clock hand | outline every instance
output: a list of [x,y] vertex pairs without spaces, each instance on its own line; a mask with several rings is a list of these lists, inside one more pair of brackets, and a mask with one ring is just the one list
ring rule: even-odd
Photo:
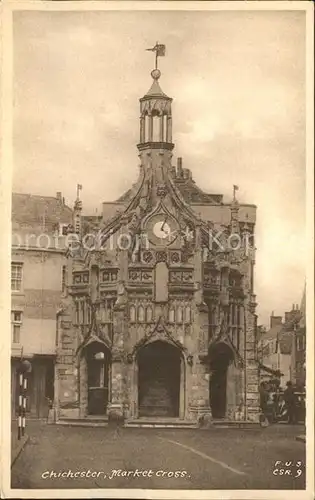
[[163,229],[165,225],[167,218],[167,216],[166,216],[164,221],[161,227],[161,231],[163,232]]

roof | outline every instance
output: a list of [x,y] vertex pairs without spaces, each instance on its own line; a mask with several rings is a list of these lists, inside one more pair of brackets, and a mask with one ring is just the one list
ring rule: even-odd
[[149,90],[144,97],[161,97],[165,98],[170,99],[162,90],[157,80],[155,79],[152,84]]
[[[210,194],[206,193],[199,188],[195,182],[191,177],[191,173],[188,169],[184,169],[181,173],[173,166],[172,177],[177,188],[178,188],[186,203],[190,204],[192,203],[196,203],[208,205],[215,205],[222,204],[223,195],[219,194]],[[116,202],[128,202],[132,199],[133,193],[133,188],[129,188]],[[184,171],[186,176],[184,178]]]
[[68,206],[64,204],[62,197],[56,197],[17,193],[12,193],[12,219],[13,229],[34,228],[34,230],[45,227],[46,230],[54,230],[59,223],[72,223],[72,211]]
[[177,187],[181,193],[187,203],[215,204],[216,205],[222,203],[223,195],[211,194],[206,193],[201,190],[191,178],[185,179],[184,180],[175,178],[175,183]]
[[276,339],[279,334],[283,329],[283,324],[278,324],[280,325],[276,325],[266,332],[261,335],[260,340],[264,341],[267,340],[271,340]]
[[284,374],[279,371],[281,370],[275,370],[267,366],[260,362],[258,364],[260,370],[264,371],[270,374],[277,376],[283,376]]

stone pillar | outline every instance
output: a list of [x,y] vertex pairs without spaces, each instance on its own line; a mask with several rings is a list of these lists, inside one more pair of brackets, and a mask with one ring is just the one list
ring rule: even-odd
[[195,412],[195,418],[204,413],[210,413],[209,398],[209,385],[208,362],[208,325],[209,321],[207,304],[203,301],[203,290],[202,286],[203,274],[203,265],[201,241],[200,227],[196,227],[196,248],[194,258],[194,279],[195,283],[194,304],[193,336],[196,340],[196,346],[197,356],[194,356],[192,371],[190,410],[191,415]]
[[169,116],[167,118],[167,133],[166,142],[171,143],[172,141],[172,118],[173,117]]
[[153,117],[150,113],[149,115],[148,122],[149,127],[148,128],[148,142],[152,142],[153,138]]
[[242,374],[240,366],[234,362],[229,365],[227,372],[227,389],[226,396],[227,394],[226,403],[226,414],[228,418],[234,420],[236,417],[236,413],[241,409],[243,396],[242,391],[242,386],[241,382]]
[[235,366],[233,361],[228,367],[227,369],[226,390],[226,417],[231,420],[234,420],[234,414],[236,405],[235,382]]
[[124,331],[126,326],[125,321],[125,303],[116,303],[114,310],[113,320],[114,338],[114,343],[112,351],[111,382],[111,400],[108,406],[108,414],[114,409],[115,411],[124,412],[124,405],[126,396],[125,391],[125,377],[124,354]]
[[[126,284],[128,277],[128,250],[119,250],[119,271],[117,293],[117,300],[114,307],[113,316],[113,342],[112,355],[111,378],[111,400],[108,405],[108,415],[114,413],[124,415],[124,405],[126,401],[126,384],[125,375],[124,352],[125,340],[128,333],[128,326],[126,316],[127,299]],[[127,228],[125,224],[122,227],[122,234],[127,234]]]
[[179,418],[184,419],[186,415],[186,396],[187,392],[186,383],[186,370],[185,361],[183,357],[184,356],[181,356],[180,363],[180,391],[179,412]]
[[194,359],[194,363],[193,378],[192,397],[191,406],[193,410],[195,408],[196,418],[203,414],[210,414],[209,395],[209,378],[207,358],[202,358],[204,356],[200,355]]
[[88,370],[86,358],[84,355],[80,356],[79,365],[79,400],[80,418],[84,418],[88,412]]
[[[79,414],[78,378],[75,361],[75,338],[71,323],[71,314],[70,309],[63,312],[60,317],[59,344],[57,347],[55,372],[56,382],[58,385],[57,392],[55,396],[55,405],[58,409],[58,418],[78,418]],[[56,402],[56,397],[58,398],[58,402]]]
[[160,117],[159,115],[160,124],[160,128],[159,133],[160,137],[159,138],[160,142],[163,142],[164,138],[164,118],[163,113]]
[[244,317],[245,321],[244,328],[245,328],[244,335],[244,348],[245,346],[244,355],[245,361],[244,386],[245,419],[254,422],[259,422],[260,405],[258,384],[259,384],[258,362],[257,362],[255,354],[255,333],[256,321],[254,311],[256,305],[253,301],[253,296],[249,296],[249,300],[245,304],[245,312]]
[[125,374],[123,358],[123,353],[115,350],[112,355],[111,380],[111,400],[108,405],[108,414],[113,411],[120,412],[124,414],[125,386]]
[[135,356],[133,356],[132,363],[129,364],[128,369],[129,376],[128,379],[128,387],[129,391],[128,392],[129,410],[128,415],[132,418],[138,418],[138,365],[137,360]]
[[145,141],[145,116],[142,115],[140,118],[140,143],[144,143]]

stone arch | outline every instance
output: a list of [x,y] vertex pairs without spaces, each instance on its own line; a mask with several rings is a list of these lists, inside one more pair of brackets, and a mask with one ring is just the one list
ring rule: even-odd
[[78,353],[79,375],[80,412],[81,417],[89,414],[94,415],[105,415],[107,411],[107,405],[110,400],[111,390],[111,351],[107,345],[98,339],[94,339],[82,346]]
[[208,353],[210,377],[209,380],[209,393],[210,405],[213,418],[225,418],[227,411],[227,395],[228,373],[229,367],[233,365],[234,367],[235,354],[229,345],[225,342],[218,342],[210,345]]
[[186,357],[183,349],[169,339],[165,338],[154,337],[149,339],[133,351],[132,358],[134,376],[133,381],[134,392],[133,397],[134,404],[133,413],[133,417],[148,417],[152,416],[185,418],[186,410],[186,398],[185,394],[186,382]]

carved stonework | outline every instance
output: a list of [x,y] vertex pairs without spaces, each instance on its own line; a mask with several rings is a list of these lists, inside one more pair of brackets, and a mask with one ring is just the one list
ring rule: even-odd
[[181,262],[181,255],[179,251],[174,251],[170,252],[170,260],[171,264],[177,264]]
[[142,261],[147,264],[153,263],[154,259],[154,257],[153,252],[149,251],[143,251],[142,256]]
[[73,275],[73,283],[74,285],[81,284],[88,284],[89,282],[89,272],[85,271],[86,272],[74,272]]
[[128,353],[126,359],[128,364],[132,364],[133,363],[133,359],[134,359],[132,354],[130,353]]
[[193,364],[193,357],[192,355],[188,355],[187,358],[187,362],[189,366],[192,366]]
[[156,254],[156,260],[157,264],[159,262],[167,262],[167,252],[163,251],[157,251]]
[[118,270],[115,270],[109,269],[104,271],[103,271],[100,273],[101,277],[101,282],[116,282],[118,278]]
[[170,271],[169,278],[170,276],[170,282],[174,284],[179,283],[193,283],[193,271],[188,270],[184,271],[177,270],[175,271]]
[[124,359],[124,351],[116,348],[117,349],[113,349],[112,354],[112,362],[122,362]]
[[161,198],[165,197],[167,191],[166,188],[165,184],[161,184],[157,186],[157,196],[159,196]]
[[138,269],[136,270],[130,270],[129,273],[129,280],[133,282],[140,283],[152,283],[152,271],[147,269],[141,270],[142,269]]

